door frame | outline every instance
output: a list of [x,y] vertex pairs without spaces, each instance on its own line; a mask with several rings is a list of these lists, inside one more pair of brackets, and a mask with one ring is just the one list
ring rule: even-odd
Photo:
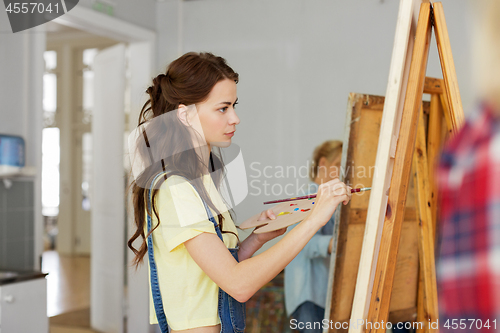
[[[130,75],[129,79],[130,87],[130,111],[126,133],[135,127],[140,110],[145,100],[145,90],[150,84],[155,62],[156,32],[144,28],[136,25],[80,6],[77,6],[70,11],[54,20],[55,23],[71,27],[97,35],[110,38],[128,44],[128,58]],[[153,328],[149,323],[149,285],[147,277],[147,268],[144,264],[136,270],[129,265],[132,256],[131,251],[127,251],[127,290],[123,304],[115,304],[124,308],[124,314],[127,318],[127,332],[152,332]],[[128,225],[132,226],[133,213],[128,208]],[[91,300],[91,305],[94,301],[99,303],[99,300]],[[91,258],[99,254],[94,253]]]

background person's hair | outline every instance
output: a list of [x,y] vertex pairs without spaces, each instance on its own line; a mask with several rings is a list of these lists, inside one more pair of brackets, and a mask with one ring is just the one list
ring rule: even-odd
[[[183,55],[171,63],[168,67],[165,74],[160,74],[153,79],[153,84],[146,91],[149,95],[149,99],[143,107],[139,116],[139,127],[147,122],[147,130],[137,140],[146,140],[148,147],[138,144],[136,152],[130,152],[137,155],[144,161],[150,160],[150,156],[160,156],[164,158],[147,167],[130,185],[132,189],[132,200],[133,204],[136,230],[128,242],[128,247],[136,254],[133,263],[137,267],[147,252],[147,246],[145,230],[146,222],[145,213],[147,209],[149,215],[155,214],[158,223],[152,227],[151,232],[159,226],[160,222],[156,201],[158,190],[166,177],[160,177],[151,194],[152,200],[152,211],[148,210],[147,200],[151,183],[154,177],[166,170],[171,174],[179,175],[188,179],[197,190],[201,197],[216,213],[221,231],[224,219],[222,215],[209,197],[202,180],[206,170],[210,170],[215,185],[219,190],[224,173],[224,165],[220,151],[218,156],[210,151],[209,167],[196,152],[193,142],[193,136],[197,136],[192,129],[182,124],[178,117],[163,117],[158,121],[149,121],[154,118],[175,110],[182,104],[188,106],[203,102],[207,99],[213,87],[220,81],[228,79],[238,82],[238,74],[229,67],[224,59],[209,53],[197,53],[191,52]],[[140,247],[136,249],[133,244],[139,237],[143,240]]]
[[328,140],[323,143],[315,148],[313,154],[311,166],[309,172],[309,176],[310,180],[314,182],[318,173],[319,162],[322,157],[326,158],[330,162],[334,161],[337,158],[341,156],[342,152],[342,141],[336,140]]
[[500,112],[500,0],[475,0],[468,5],[470,5],[475,13],[473,43],[473,67],[475,92],[478,97],[485,99],[489,102],[494,104],[497,112]]

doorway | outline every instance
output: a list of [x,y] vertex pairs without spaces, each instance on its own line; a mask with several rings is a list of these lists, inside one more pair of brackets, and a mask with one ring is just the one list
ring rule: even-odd
[[[64,318],[74,318],[75,313],[89,312],[90,304],[91,226],[91,214],[92,204],[90,195],[92,183],[92,118],[94,110],[94,59],[99,52],[119,42],[52,22],[46,23],[47,43],[44,55],[45,69],[43,83],[43,98],[44,126],[42,137],[42,213],[44,221],[44,252],[42,256],[42,270],[50,273],[47,279],[48,297],[47,310],[51,323],[55,321],[60,328],[65,322]],[[76,321],[68,320],[68,324]],[[78,321],[81,328],[82,321]]]
[[[77,90],[77,84],[70,83],[73,94],[64,97],[68,100],[79,99],[78,94],[81,93],[82,107],[78,116],[74,113],[65,118],[55,120],[60,122],[59,131],[60,161],[60,188],[57,221],[57,235],[55,246],[60,253],[66,251],[72,255],[91,253],[90,262],[90,319],[92,328],[104,332],[125,332],[125,317],[128,332],[140,331],[145,332],[149,331],[148,314],[147,278],[145,269],[134,272],[126,269],[126,230],[124,193],[125,185],[124,178],[124,139],[130,126],[128,122],[135,123],[144,97],[142,93],[151,79],[151,71],[153,60],[154,32],[136,26],[114,18],[105,16],[88,9],[78,7],[52,22],[59,25],[57,29],[67,30],[69,34],[91,34],[116,44],[112,48],[122,47],[123,60],[127,54],[128,70],[123,69],[121,75],[127,73],[130,85],[128,89],[122,86],[121,99],[123,103],[120,114],[116,114],[111,123],[122,124],[108,128],[92,126],[91,132],[83,121],[86,115],[83,105],[84,80],[82,76],[82,88]],[[106,173],[106,167],[96,167],[96,163],[103,163],[103,159],[110,155],[120,159],[120,167],[123,172]],[[99,208],[100,199],[93,198],[92,193],[104,193],[106,189],[118,198],[112,203]],[[94,56],[94,61],[103,53],[101,64],[107,62],[101,69],[114,65],[112,54],[110,59],[101,48]],[[79,49],[82,59],[81,76],[86,72],[83,52],[101,47],[94,44]],[[72,53],[65,42],[60,51],[63,56],[58,56],[60,60],[71,58],[64,56]],[[102,93],[101,97],[109,92],[108,86],[94,90],[94,102],[99,98],[95,92]],[[76,166],[69,171],[72,176],[64,175],[64,165],[72,162]],[[110,225],[101,221],[111,221],[120,227],[111,228],[113,233],[100,227]],[[101,149],[110,142],[107,138],[120,145],[110,150]],[[68,75],[68,71],[61,70],[58,83]],[[62,154],[66,150],[65,145],[72,147],[70,156]],[[132,288],[126,288],[125,283],[128,279],[134,281]],[[102,141],[102,130],[106,130],[106,140]],[[101,107],[110,101],[101,98]],[[102,119],[95,124],[102,124],[110,120]],[[75,237],[60,237],[63,232]],[[85,214],[90,214],[90,223],[86,225],[87,218]],[[108,180],[118,189],[109,188]],[[65,216],[70,223],[61,222]],[[97,115],[91,114],[92,123]],[[130,110],[130,117],[123,111]],[[65,105],[63,100],[57,109]],[[72,132],[68,134],[67,129],[72,127]],[[93,111],[102,116],[104,112]],[[128,298],[134,299],[134,302],[127,302]],[[73,62],[78,62],[73,54]],[[96,136],[101,140],[96,144]],[[89,171],[86,165],[92,165]],[[88,146],[92,147],[90,154]],[[116,265],[109,265],[113,261]],[[103,234],[106,239],[102,241]]]
[[49,21],[47,25],[47,46],[44,54],[45,66],[43,89],[44,126],[42,144],[42,211],[45,223],[45,250],[55,250],[64,255],[90,255],[90,218],[91,202],[90,197],[92,177],[92,138],[91,131],[94,102],[94,78],[93,61],[99,51],[119,42],[60,25]]

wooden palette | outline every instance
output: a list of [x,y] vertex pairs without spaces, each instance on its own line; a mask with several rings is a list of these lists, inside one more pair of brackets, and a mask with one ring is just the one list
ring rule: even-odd
[[280,203],[272,208],[272,210],[276,216],[276,220],[265,219],[258,222],[261,213],[255,215],[243,222],[239,227],[242,229],[247,229],[264,226],[253,231],[256,233],[264,233],[273,231],[284,228],[299,222],[309,216],[312,211],[316,198],[311,199],[305,199]]

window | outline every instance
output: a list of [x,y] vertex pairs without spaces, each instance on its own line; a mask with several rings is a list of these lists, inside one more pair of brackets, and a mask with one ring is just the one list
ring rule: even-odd
[[60,135],[59,128],[55,127],[55,116],[57,109],[57,76],[56,72],[57,66],[57,55],[56,51],[47,51],[44,53],[45,67],[45,72],[43,78],[43,101],[44,123],[45,127],[42,133],[42,214],[45,216],[57,216],[59,211],[59,185],[60,179],[59,172],[60,150]]

